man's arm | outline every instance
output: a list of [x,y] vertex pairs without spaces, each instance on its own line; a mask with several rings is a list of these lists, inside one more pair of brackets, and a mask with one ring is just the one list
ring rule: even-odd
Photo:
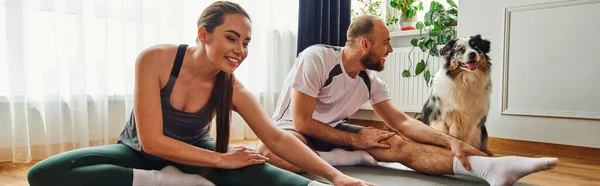
[[316,103],[316,99],[297,90],[293,89],[292,102],[292,116],[295,129],[299,132],[330,143],[341,145],[351,146],[360,149],[375,147],[382,148],[389,148],[389,145],[379,143],[380,140],[386,139],[394,135],[394,133],[372,128],[364,128],[357,134],[351,133],[336,129],[328,125],[313,119],[312,117]]
[[371,106],[377,115],[387,124],[392,128],[403,134],[405,136],[417,142],[422,143],[446,147],[450,147],[452,140],[458,140],[451,136],[436,130],[426,125],[420,121],[412,118],[408,116],[393,104],[391,100],[386,100]]

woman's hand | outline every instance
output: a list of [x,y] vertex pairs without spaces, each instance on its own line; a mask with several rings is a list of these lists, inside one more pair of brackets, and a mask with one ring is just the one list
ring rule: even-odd
[[225,153],[221,154],[218,166],[217,167],[224,169],[235,169],[244,167],[255,164],[261,164],[269,160],[269,159],[261,155],[257,152],[251,149],[244,147],[235,147]]
[[365,181],[358,179],[342,174],[342,175],[336,177],[333,181],[334,185],[337,186],[376,186],[375,184],[369,183]]

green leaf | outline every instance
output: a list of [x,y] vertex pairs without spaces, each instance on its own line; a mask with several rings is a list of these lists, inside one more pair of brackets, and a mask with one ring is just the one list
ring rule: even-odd
[[417,38],[413,38],[410,43],[413,45],[411,46],[417,46],[418,44],[418,39]]
[[439,55],[437,48],[431,48],[433,49],[429,50],[429,53],[431,56],[438,57]]
[[431,38],[427,38],[425,42],[424,43],[424,47],[430,49],[432,48],[430,46],[433,44],[431,43],[435,43],[433,39]]
[[424,16],[425,25],[428,26],[429,26],[432,21],[433,23],[432,17],[432,13],[434,12],[428,11]]
[[440,17],[438,12],[434,12],[431,14],[431,18],[432,22],[439,22]]
[[422,61],[418,63],[417,64],[415,71],[415,75],[418,75],[422,73],[425,69],[425,65],[424,60],[420,60]]
[[436,37],[436,42],[439,44],[444,44],[445,43],[444,40],[445,35],[441,35],[441,36]]
[[421,50],[422,51],[427,51],[425,50],[426,48],[426,41],[424,40],[420,41],[419,40],[418,46]]
[[390,6],[396,8],[398,6],[397,2],[393,1],[391,1],[390,4]]
[[429,35],[434,37],[440,35],[441,31],[441,29],[437,28],[432,29],[429,33]]
[[447,0],[447,3],[452,7],[457,8],[457,6],[453,0]]
[[430,9],[430,11],[435,9],[436,5],[437,2],[433,1],[431,1],[429,9]]
[[444,8],[444,7],[441,3],[437,3],[437,4],[436,10],[440,11],[438,10],[443,10]]
[[427,48],[431,50],[437,50],[436,45],[438,44],[434,39],[430,39],[432,40],[428,43],[427,44]]
[[423,46],[425,39],[424,37],[420,38],[419,37],[417,44],[419,47],[422,46]]
[[405,77],[410,77],[411,75],[409,71],[408,70],[404,70],[402,73],[402,76]]
[[430,84],[429,83],[431,79],[431,75],[429,70],[426,70],[423,76],[425,80],[426,84]]
[[452,34],[453,33],[449,32],[448,33],[444,35],[445,36],[441,38],[443,38],[443,42],[441,43],[445,44],[451,40],[452,38]]
[[441,30],[443,26],[438,22],[435,22],[434,25],[434,29],[440,29]]
[[419,30],[423,28],[424,26],[423,22],[419,21],[416,25],[416,29],[420,29]]

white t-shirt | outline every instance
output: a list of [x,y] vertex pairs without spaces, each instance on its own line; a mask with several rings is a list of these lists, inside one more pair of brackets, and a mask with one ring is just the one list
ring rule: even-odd
[[[383,81],[379,79],[376,72],[371,70],[366,70],[353,78],[346,73],[342,62],[342,52],[345,48],[318,44],[309,47],[299,54],[284,83],[273,118],[275,124],[281,128],[288,129],[294,129],[292,118],[292,112],[291,101],[293,88],[309,96],[316,98],[316,103],[315,110],[312,117],[316,120],[334,127],[344,119],[356,112],[362,105],[368,101],[372,104],[376,104],[382,101],[390,99],[390,95],[388,90]],[[363,77],[369,79],[371,88],[370,95],[366,83]]]

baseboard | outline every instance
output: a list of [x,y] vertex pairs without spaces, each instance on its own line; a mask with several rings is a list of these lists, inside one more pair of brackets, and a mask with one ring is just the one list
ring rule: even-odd
[[[15,148],[15,152],[17,152],[17,157],[24,157],[27,155],[18,155],[21,153],[25,153],[30,151],[32,156],[32,160],[40,160],[59,153],[81,148],[82,148],[79,142],[66,142],[64,143],[57,143],[45,145],[32,145],[29,149],[25,146]],[[110,139],[106,142],[103,140],[90,140],[89,145],[90,147],[103,145],[108,144],[115,144],[119,138]],[[12,156],[13,148],[0,148],[0,155],[5,156]],[[25,161],[24,159],[19,161]]]
[[[539,142],[528,141],[502,138],[490,137],[488,140],[488,148],[494,153],[499,152],[506,155],[510,154],[515,155],[538,156],[543,156],[564,157],[585,160],[600,161],[600,148],[595,148],[558,144]],[[369,126],[382,129],[386,126],[384,122],[380,121],[350,119],[349,122],[353,124],[364,126]]]
[[600,148],[596,148],[577,146],[558,144],[539,142],[528,141],[502,138],[490,137],[488,142],[488,146],[492,151],[497,150],[519,152],[540,156],[546,155],[558,157],[564,157],[585,160],[600,161]]

